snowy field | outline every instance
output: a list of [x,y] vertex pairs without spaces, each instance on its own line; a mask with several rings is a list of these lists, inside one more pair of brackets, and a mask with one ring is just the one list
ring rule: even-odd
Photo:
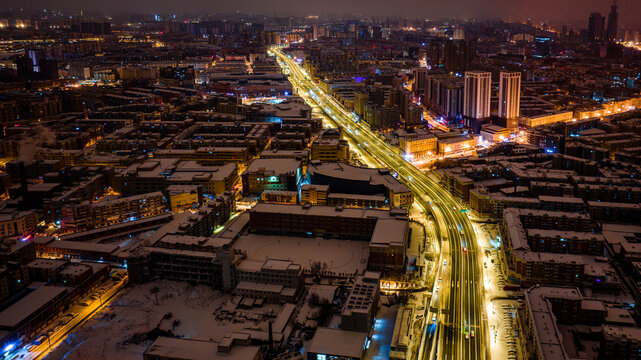
[[[257,321],[235,319],[219,320],[214,313],[216,309],[227,304],[232,299],[231,295],[227,295],[203,285],[194,286],[184,283],[168,281],[159,281],[148,284],[133,285],[125,290],[105,308],[70,334],[67,339],[44,359],[49,360],[87,360],[124,360],[133,359],[140,360],[144,351],[152,342],[148,336],[158,325],[163,330],[170,330],[176,335],[188,338],[220,341],[226,333],[258,325]],[[270,312],[279,313],[280,305],[267,304],[258,309],[250,310],[257,313]],[[156,305],[156,296],[151,290],[158,286],[158,305]],[[163,320],[170,312],[172,318]]]

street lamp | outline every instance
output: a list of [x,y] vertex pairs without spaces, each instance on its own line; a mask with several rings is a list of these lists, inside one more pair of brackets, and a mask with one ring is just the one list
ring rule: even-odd
[[46,332],[46,334],[48,342],[49,351],[51,351],[51,344],[50,335],[53,331],[54,330],[50,330]]

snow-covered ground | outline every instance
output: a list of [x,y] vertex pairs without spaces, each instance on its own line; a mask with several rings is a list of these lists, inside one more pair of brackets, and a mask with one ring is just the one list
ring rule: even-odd
[[[125,360],[132,359],[141,360],[144,350],[153,342],[145,336],[162,322],[162,328],[172,330],[175,335],[194,339],[207,340],[211,339],[220,341],[227,333],[257,325],[258,321],[236,319],[232,321],[228,320],[219,320],[214,313],[216,309],[228,303],[232,297],[206,286],[194,286],[184,283],[169,281],[159,281],[141,285],[134,285],[124,291],[105,308],[69,335],[67,339],[44,359],[51,360],[56,359],[75,360]],[[280,309],[279,305],[267,304],[260,308],[243,312],[256,314],[271,312],[277,314]],[[151,290],[158,286],[158,305],[156,305],[156,296]],[[162,320],[169,313],[173,314],[169,320]]]

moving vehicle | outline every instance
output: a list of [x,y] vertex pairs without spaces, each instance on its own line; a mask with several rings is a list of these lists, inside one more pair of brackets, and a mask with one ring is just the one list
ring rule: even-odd
[[46,335],[43,334],[39,336],[35,339],[37,340],[34,340],[34,344],[38,345],[42,343],[46,339]]

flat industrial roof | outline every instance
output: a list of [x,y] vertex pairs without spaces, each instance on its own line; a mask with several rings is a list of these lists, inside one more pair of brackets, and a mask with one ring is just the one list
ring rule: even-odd
[[188,160],[182,160],[178,158],[157,158],[149,159],[142,163],[134,164],[116,174],[122,176],[129,174],[134,174],[139,178],[162,177],[170,175],[169,180],[173,180],[187,177],[189,181],[193,175],[197,175],[205,173],[210,174],[211,180],[223,180],[237,171],[237,166],[233,163],[218,166],[204,165],[199,165],[196,161]]
[[574,287],[542,286],[537,285],[529,289],[525,292],[525,299],[527,303],[530,317],[532,318],[534,326],[534,332],[540,353],[542,359],[569,359],[563,343],[561,334],[557,326],[555,317],[548,299],[559,299],[582,300],[582,296],[578,288]]
[[392,176],[389,170],[385,169],[369,168],[356,167],[345,163],[325,162],[313,161],[308,167],[308,173],[311,175],[317,174],[329,177],[354,181],[368,182],[371,185],[382,185],[386,188],[395,193],[410,192],[409,188]]
[[67,260],[49,259],[39,258],[26,265],[30,268],[47,269],[51,270],[55,270],[67,264]]
[[254,173],[263,170],[268,172],[272,170],[275,175],[290,174],[295,174],[301,165],[301,161],[296,159],[286,158],[272,158],[264,159],[258,158],[253,161],[249,166],[246,171],[248,173]]
[[301,156],[305,157],[309,155],[309,150],[305,149],[301,150],[290,150],[277,149],[273,150],[265,150],[260,153],[260,158],[287,157],[292,157]]
[[581,204],[585,204],[584,200],[580,198],[573,197],[567,196],[541,196],[537,197],[543,202],[555,202],[568,203]]
[[207,247],[219,248],[230,243],[231,242],[227,239],[186,235],[168,234],[160,239],[156,244],[161,243],[172,244],[176,244],[196,246]]
[[[381,210],[365,208],[339,208],[328,206],[311,206],[307,207],[299,205],[273,204],[269,203],[258,203],[248,212],[252,213],[267,212],[271,213],[304,215],[311,216],[327,216],[351,218],[395,218],[400,213],[387,210]],[[408,221],[406,217],[404,221]]]
[[378,220],[373,232],[370,243],[371,246],[404,246],[406,242],[408,234],[408,222],[399,220],[394,218],[386,218]]
[[26,319],[39,311],[52,300],[62,294],[67,292],[69,288],[54,286],[41,286],[36,289],[0,313],[0,327],[7,328],[14,328]]
[[311,341],[308,352],[318,354],[322,354],[347,357],[350,358],[361,358],[368,333],[362,332],[349,331],[338,329],[321,327],[317,329]]
[[60,240],[56,241],[53,241],[47,244],[48,247],[64,249],[85,251],[89,251],[107,253],[111,253],[118,249],[120,245],[114,244],[103,244],[82,242],[76,241],[71,241]]
[[269,235],[248,234],[239,236],[235,243],[234,248],[246,251],[248,259],[265,261],[271,258],[287,259],[308,269],[311,263],[315,261],[327,263],[332,272],[350,274],[359,273],[365,270],[369,253],[369,246],[366,242],[356,241],[347,241],[339,239],[328,239]]
[[526,232],[528,237],[556,238],[577,240],[596,241],[604,241],[604,235],[587,232],[565,231],[559,230],[537,229],[527,229]]

